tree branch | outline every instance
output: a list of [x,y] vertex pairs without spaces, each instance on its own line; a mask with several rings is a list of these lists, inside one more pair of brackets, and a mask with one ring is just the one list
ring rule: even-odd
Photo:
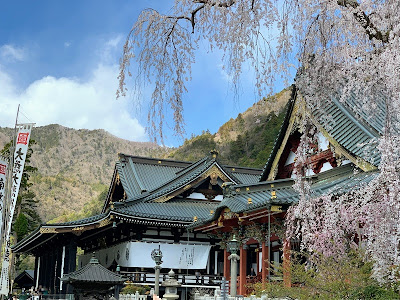
[[190,21],[192,26],[192,33],[194,33],[195,27],[195,16],[198,12],[204,8],[206,4],[210,5],[211,6],[225,7],[226,8],[230,7],[235,4],[236,0],[227,0],[229,1],[219,3],[206,0],[194,0],[193,3],[202,4],[190,12],[190,17],[182,15],[183,16],[168,16],[167,18],[169,19],[182,20],[182,19]]
[[387,33],[382,33],[382,31],[377,28],[371,21],[369,17],[365,12],[360,10],[359,7],[359,3],[355,0],[337,0],[337,4],[344,7],[352,7],[353,9],[357,9],[357,11],[353,13],[353,14],[355,18],[366,31],[366,33],[371,41],[374,38],[384,43],[388,43],[389,34]]

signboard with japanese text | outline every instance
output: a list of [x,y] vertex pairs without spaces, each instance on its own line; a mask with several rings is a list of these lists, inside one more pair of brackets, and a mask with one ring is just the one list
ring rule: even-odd
[[28,149],[31,130],[34,124],[20,124],[22,125],[17,125],[18,133],[16,137],[13,161],[11,181],[10,203],[8,209],[8,213],[5,217],[6,224],[5,247],[3,255],[0,282],[0,294],[5,295],[9,295],[9,270],[11,249],[10,246],[10,237],[12,221],[17,200],[18,195],[25,162]]
[[8,163],[5,158],[4,158],[0,156],[0,237],[2,236],[3,220],[3,211],[5,203],[5,202],[6,180],[8,168]]
[[[115,262],[122,267],[135,267],[152,268],[156,265],[151,256],[152,250],[160,248],[163,256],[162,261],[162,268],[179,269],[206,269],[209,257],[211,246],[203,244],[173,244],[161,243],[139,242],[125,242],[96,252],[96,256],[101,264],[106,267],[108,267],[114,262]],[[89,261],[93,254],[89,253],[79,257],[79,267],[86,265]]]

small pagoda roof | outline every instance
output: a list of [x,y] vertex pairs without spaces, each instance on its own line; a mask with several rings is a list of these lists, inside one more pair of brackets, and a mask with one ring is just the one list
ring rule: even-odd
[[65,275],[60,279],[63,281],[74,284],[75,283],[86,283],[109,284],[114,284],[112,285],[121,284],[128,279],[122,276],[115,273],[102,266],[99,262],[97,258],[92,257],[88,264],[76,271]]

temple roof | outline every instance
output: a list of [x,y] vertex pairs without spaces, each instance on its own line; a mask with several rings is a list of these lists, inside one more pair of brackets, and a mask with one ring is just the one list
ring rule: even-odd
[[113,210],[113,214],[132,217],[132,216],[144,218],[151,218],[158,221],[164,220],[169,220],[191,222],[195,216],[201,219],[205,219],[210,215],[210,211],[213,211],[217,203],[213,202],[197,201],[186,199],[175,199],[170,201],[162,203],[150,202],[142,202],[134,203],[131,205],[119,207]]
[[207,156],[202,159],[192,164],[186,168],[175,174],[171,179],[148,192],[126,199],[125,203],[128,204],[131,202],[143,201],[148,202],[157,200],[159,198],[185,187],[201,177],[204,174],[214,166],[215,166],[228,178],[230,182],[241,183],[232,173],[224,168],[213,156]]
[[[382,135],[385,117],[385,107],[383,101],[377,101],[378,107],[375,114],[367,115],[360,105],[353,93],[348,98],[343,99],[338,95],[332,96],[330,100],[322,101],[319,107],[310,112],[311,118],[314,124],[333,145],[344,149],[356,159],[352,161],[362,168],[362,162],[356,161],[359,159],[369,163],[373,166],[377,167],[380,162],[380,154],[376,147],[377,140]],[[287,112],[279,133],[277,137],[272,151],[263,169],[260,179],[262,181],[267,179],[279,149],[282,145],[286,133],[289,129],[290,122],[294,122],[294,112],[298,106],[299,98],[302,98],[293,84],[292,96],[287,106]]]
[[76,271],[65,275],[60,279],[69,283],[82,282],[90,282],[98,284],[122,284],[127,279],[122,276],[115,273],[102,266],[99,262],[97,258],[92,257],[88,264]]
[[[78,220],[68,222],[49,224],[43,224],[28,236],[13,246],[13,251],[17,252],[26,251],[32,251],[36,246],[48,240],[51,233],[56,237],[59,233],[79,235],[86,231],[109,226],[117,220],[144,224],[161,225],[169,227],[184,227],[192,222],[195,216],[200,220],[207,219],[219,202],[215,200],[190,198],[190,194],[198,189],[204,182],[208,182],[213,177],[213,185],[218,186],[220,195],[222,192],[222,184],[227,181],[237,184],[248,184],[257,182],[261,169],[225,166],[220,164],[216,154],[211,154],[194,163],[138,157],[121,154],[114,173],[113,180],[117,180],[117,175],[127,195],[126,200],[107,205],[101,214]],[[113,192],[112,184],[109,193]]]
[[177,161],[162,159],[156,159],[132,156],[120,154],[120,159],[116,164],[119,176],[127,195],[128,201],[143,198],[144,194],[146,198],[151,194],[153,198],[162,193],[180,186],[192,180],[204,172],[214,164],[217,164],[234,183],[250,183],[258,181],[258,177],[261,172],[260,169],[249,168],[223,165],[219,163],[217,158],[209,155],[198,161],[193,163],[189,162]]
[[[266,181],[250,185],[232,185],[228,187],[224,194],[224,200],[217,205],[213,214],[206,219],[190,225],[191,228],[197,227],[217,219],[226,207],[232,212],[237,213],[247,213],[263,209],[270,209],[272,205],[287,207],[295,203],[299,200],[298,192],[293,189],[294,179],[280,179],[272,181]],[[309,178],[311,182],[311,190],[312,196],[319,196],[324,194],[339,195],[346,193],[350,191],[360,189],[374,179],[378,173],[377,171],[365,172],[359,172],[352,163],[316,175]]]
[[174,178],[178,172],[193,164],[189,162],[176,161],[163,159],[157,159],[133,156],[123,154],[119,154],[119,161],[116,162],[116,167],[125,191],[129,199],[132,198],[145,192],[153,190],[161,185],[162,185]]
[[377,147],[373,147],[368,152],[367,145],[374,141],[376,146],[377,139],[382,135],[385,116],[384,109],[379,109],[380,114],[368,116],[365,113],[361,114],[362,110],[357,108],[357,102],[353,94],[344,101],[339,100],[338,97],[332,97],[330,101],[321,102],[321,107],[313,111],[313,115],[328,133],[332,137],[343,147],[356,156],[370,162],[375,166],[379,165],[380,161],[380,155],[379,151],[374,151]]

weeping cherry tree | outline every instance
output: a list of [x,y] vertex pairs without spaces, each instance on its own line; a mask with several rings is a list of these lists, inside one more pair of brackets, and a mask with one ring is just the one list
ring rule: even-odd
[[[177,135],[184,134],[182,105],[199,45],[207,43],[211,52],[216,49],[224,53],[222,60],[227,72],[231,75],[233,86],[239,84],[243,66],[251,65],[255,75],[255,85],[260,97],[271,93],[273,85],[278,81],[291,82],[294,73],[299,96],[309,111],[323,109],[321,104],[336,96],[343,101],[354,94],[356,101],[353,108],[361,117],[372,117],[378,113],[385,113],[385,119],[379,140],[372,140],[368,146],[379,150],[381,155],[378,174],[365,188],[340,196],[327,195],[317,198],[313,197],[303,171],[307,166],[308,148],[316,133],[310,125],[310,120],[304,120],[304,134],[297,152],[297,181],[295,185],[300,195],[299,203],[288,211],[288,238],[301,238],[303,247],[310,252],[328,255],[338,255],[350,246],[356,234],[363,239],[367,254],[375,263],[374,274],[378,280],[393,282],[396,278],[397,266],[400,266],[400,237],[399,164],[400,56],[400,6],[398,0],[181,0],[176,0],[169,14],[163,15],[152,9],[143,11],[129,33],[124,46],[120,66],[118,97],[126,94],[129,75],[133,76],[134,86],[139,89],[148,83],[152,88],[151,102],[148,117],[150,135],[162,139],[165,119],[171,114]],[[133,72],[129,69],[133,59],[136,67]]]

